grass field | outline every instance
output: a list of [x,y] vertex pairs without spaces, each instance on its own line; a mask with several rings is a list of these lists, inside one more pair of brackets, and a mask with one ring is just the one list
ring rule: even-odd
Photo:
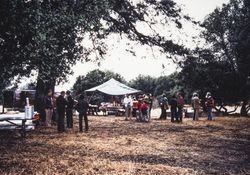
[[74,130],[68,130],[67,133],[59,134],[56,131],[56,127],[48,128],[41,128],[28,134],[26,139],[22,140],[18,134],[6,132],[0,132],[0,174],[57,174],[88,175],[101,174],[114,175],[118,174],[125,175],[134,175],[155,174],[155,175],[178,174],[250,174],[250,118],[238,117],[219,117],[212,121],[208,121],[204,118],[197,122],[195,122],[190,119],[184,119],[183,123],[171,123],[170,120],[162,121],[154,119],[149,123],[141,123],[133,121],[126,121],[121,117],[103,117],[89,116],[90,129],[88,133],[78,133],[77,117],[75,115],[75,123]]

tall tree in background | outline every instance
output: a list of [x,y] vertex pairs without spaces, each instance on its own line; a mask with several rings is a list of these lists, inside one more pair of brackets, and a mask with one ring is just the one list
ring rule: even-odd
[[72,91],[77,95],[78,94],[84,93],[84,91],[91,88],[99,85],[113,78],[118,81],[124,83],[126,83],[125,79],[119,74],[109,71],[102,71],[97,69],[92,71],[91,71],[86,74],[86,76],[78,76],[75,83],[74,83]]
[[[128,83],[125,80],[121,75],[110,71],[106,71],[95,70],[88,72],[86,76],[78,76],[73,86],[73,91],[76,95],[82,93],[86,90],[99,85],[113,78],[136,89],[140,89],[143,93],[151,93],[154,97],[158,97],[157,98],[163,94],[165,94],[170,97],[171,96],[182,90],[182,87],[178,79],[179,77],[177,72],[172,74],[168,76],[162,76],[158,78],[155,78],[150,76],[146,76],[140,75]],[[100,98],[100,94],[94,97],[99,99],[104,100],[104,98]]]
[[136,79],[130,81],[129,85],[134,88],[136,89],[140,89],[141,90],[145,93],[149,93],[153,95],[154,95],[155,87],[156,86],[155,82],[155,78],[154,78],[150,76],[139,75],[139,76],[135,78]]
[[228,4],[224,4],[221,9],[217,9],[206,18],[202,25],[205,29],[200,36],[206,40],[206,48],[201,49],[197,49],[193,56],[189,57],[184,63],[182,73],[186,86],[193,90],[200,90],[203,95],[205,90],[212,91],[221,105],[225,104],[227,102],[234,103],[242,101],[241,114],[246,116],[250,109],[249,104],[250,93],[249,89],[250,65],[250,16],[249,1],[231,0]]
[[154,96],[159,96],[163,94],[167,95],[168,98],[170,98],[174,95],[175,95],[179,92],[183,90],[182,84],[180,83],[179,78],[179,74],[178,72],[174,72],[174,73],[168,76],[162,76],[158,78],[156,78],[155,83],[156,85],[154,91]]
[[179,80],[178,73],[176,72],[168,76],[161,76],[157,78],[152,77],[150,76],[146,76],[140,75],[134,79],[129,82],[129,85],[134,88],[142,90],[143,93],[149,93],[153,95],[154,97],[158,97],[164,94],[168,96],[169,97],[173,95],[182,90],[182,85],[180,84],[178,78]]
[[[97,70],[97,69],[87,73],[86,76],[78,76],[75,83],[74,84],[72,90],[75,96],[78,97],[79,94],[83,94],[85,90],[86,90],[99,85],[113,78],[118,81],[126,84],[126,82],[124,78],[119,74],[109,71],[105,71]],[[110,99],[110,95],[106,95],[102,93],[95,92],[89,94],[89,102],[92,104],[99,104],[102,102],[107,101]]]

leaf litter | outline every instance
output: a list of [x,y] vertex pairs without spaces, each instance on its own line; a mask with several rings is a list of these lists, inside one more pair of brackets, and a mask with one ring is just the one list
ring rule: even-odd
[[0,174],[63,174],[76,175],[80,174],[93,175],[115,175],[119,174],[124,175],[132,175],[151,174],[149,175],[170,174],[186,175],[193,174],[250,174],[250,118],[240,117],[219,117],[212,121],[207,121],[204,117],[197,121],[193,121],[190,119],[184,119],[183,123],[171,123],[170,120],[162,121],[155,118],[150,123],[141,123],[134,121],[124,121],[124,118],[120,117],[89,116],[90,129],[88,133],[78,133],[78,125],[77,116],[74,116],[74,128],[62,134],[58,134],[56,130],[56,126],[49,128],[41,127],[34,131],[28,133],[25,139],[21,139],[19,134],[5,131],[0,133]]

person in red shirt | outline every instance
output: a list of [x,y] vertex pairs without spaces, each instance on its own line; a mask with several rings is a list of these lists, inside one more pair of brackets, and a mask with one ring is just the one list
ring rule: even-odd
[[142,101],[144,102],[140,105],[140,109],[142,117],[142,121],[146,121],[146,120],[148,113],[147,111],[149,106],[148,105],[146,101]]
[[138,101],[135,97],[133,97],[132,106],[132,116],[135,117],[136,117],[137,112],[138,108],[138,104],[139,106]]
[[208,116],[208,120],[212,120],[213,119],[212,108],[214,108],[214,101],[213,97],[212,97],[210,92],[207,92],[206,97],[206,104]]

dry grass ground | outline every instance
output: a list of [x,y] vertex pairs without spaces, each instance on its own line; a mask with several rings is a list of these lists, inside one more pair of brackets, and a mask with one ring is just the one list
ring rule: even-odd
[[75,129],[63,134],[57,134],[56,127],[48,128],[42,128],[27,134],[27,138],[23,140],[16,134],[4,132],[0,133],[0,174],[46,174],[50,175],[54,174],[91,175],[97,174],[118,175],[136,175],[153,174],[157,175],[176,174],[250,174],[250,118],[238,117],[219,117],[212,121],[208,121],[204,118],[197,122],[195,122],[190,119],[184,119],[182,124],[176,123],[172,123],[168,120],[162,121],[154,119],[149,123],[140,123],[133,121],[126,121],[121,117],[103,117],[89,116],[90,130],[88,133],[77,133],[77,116],[75,120]]

